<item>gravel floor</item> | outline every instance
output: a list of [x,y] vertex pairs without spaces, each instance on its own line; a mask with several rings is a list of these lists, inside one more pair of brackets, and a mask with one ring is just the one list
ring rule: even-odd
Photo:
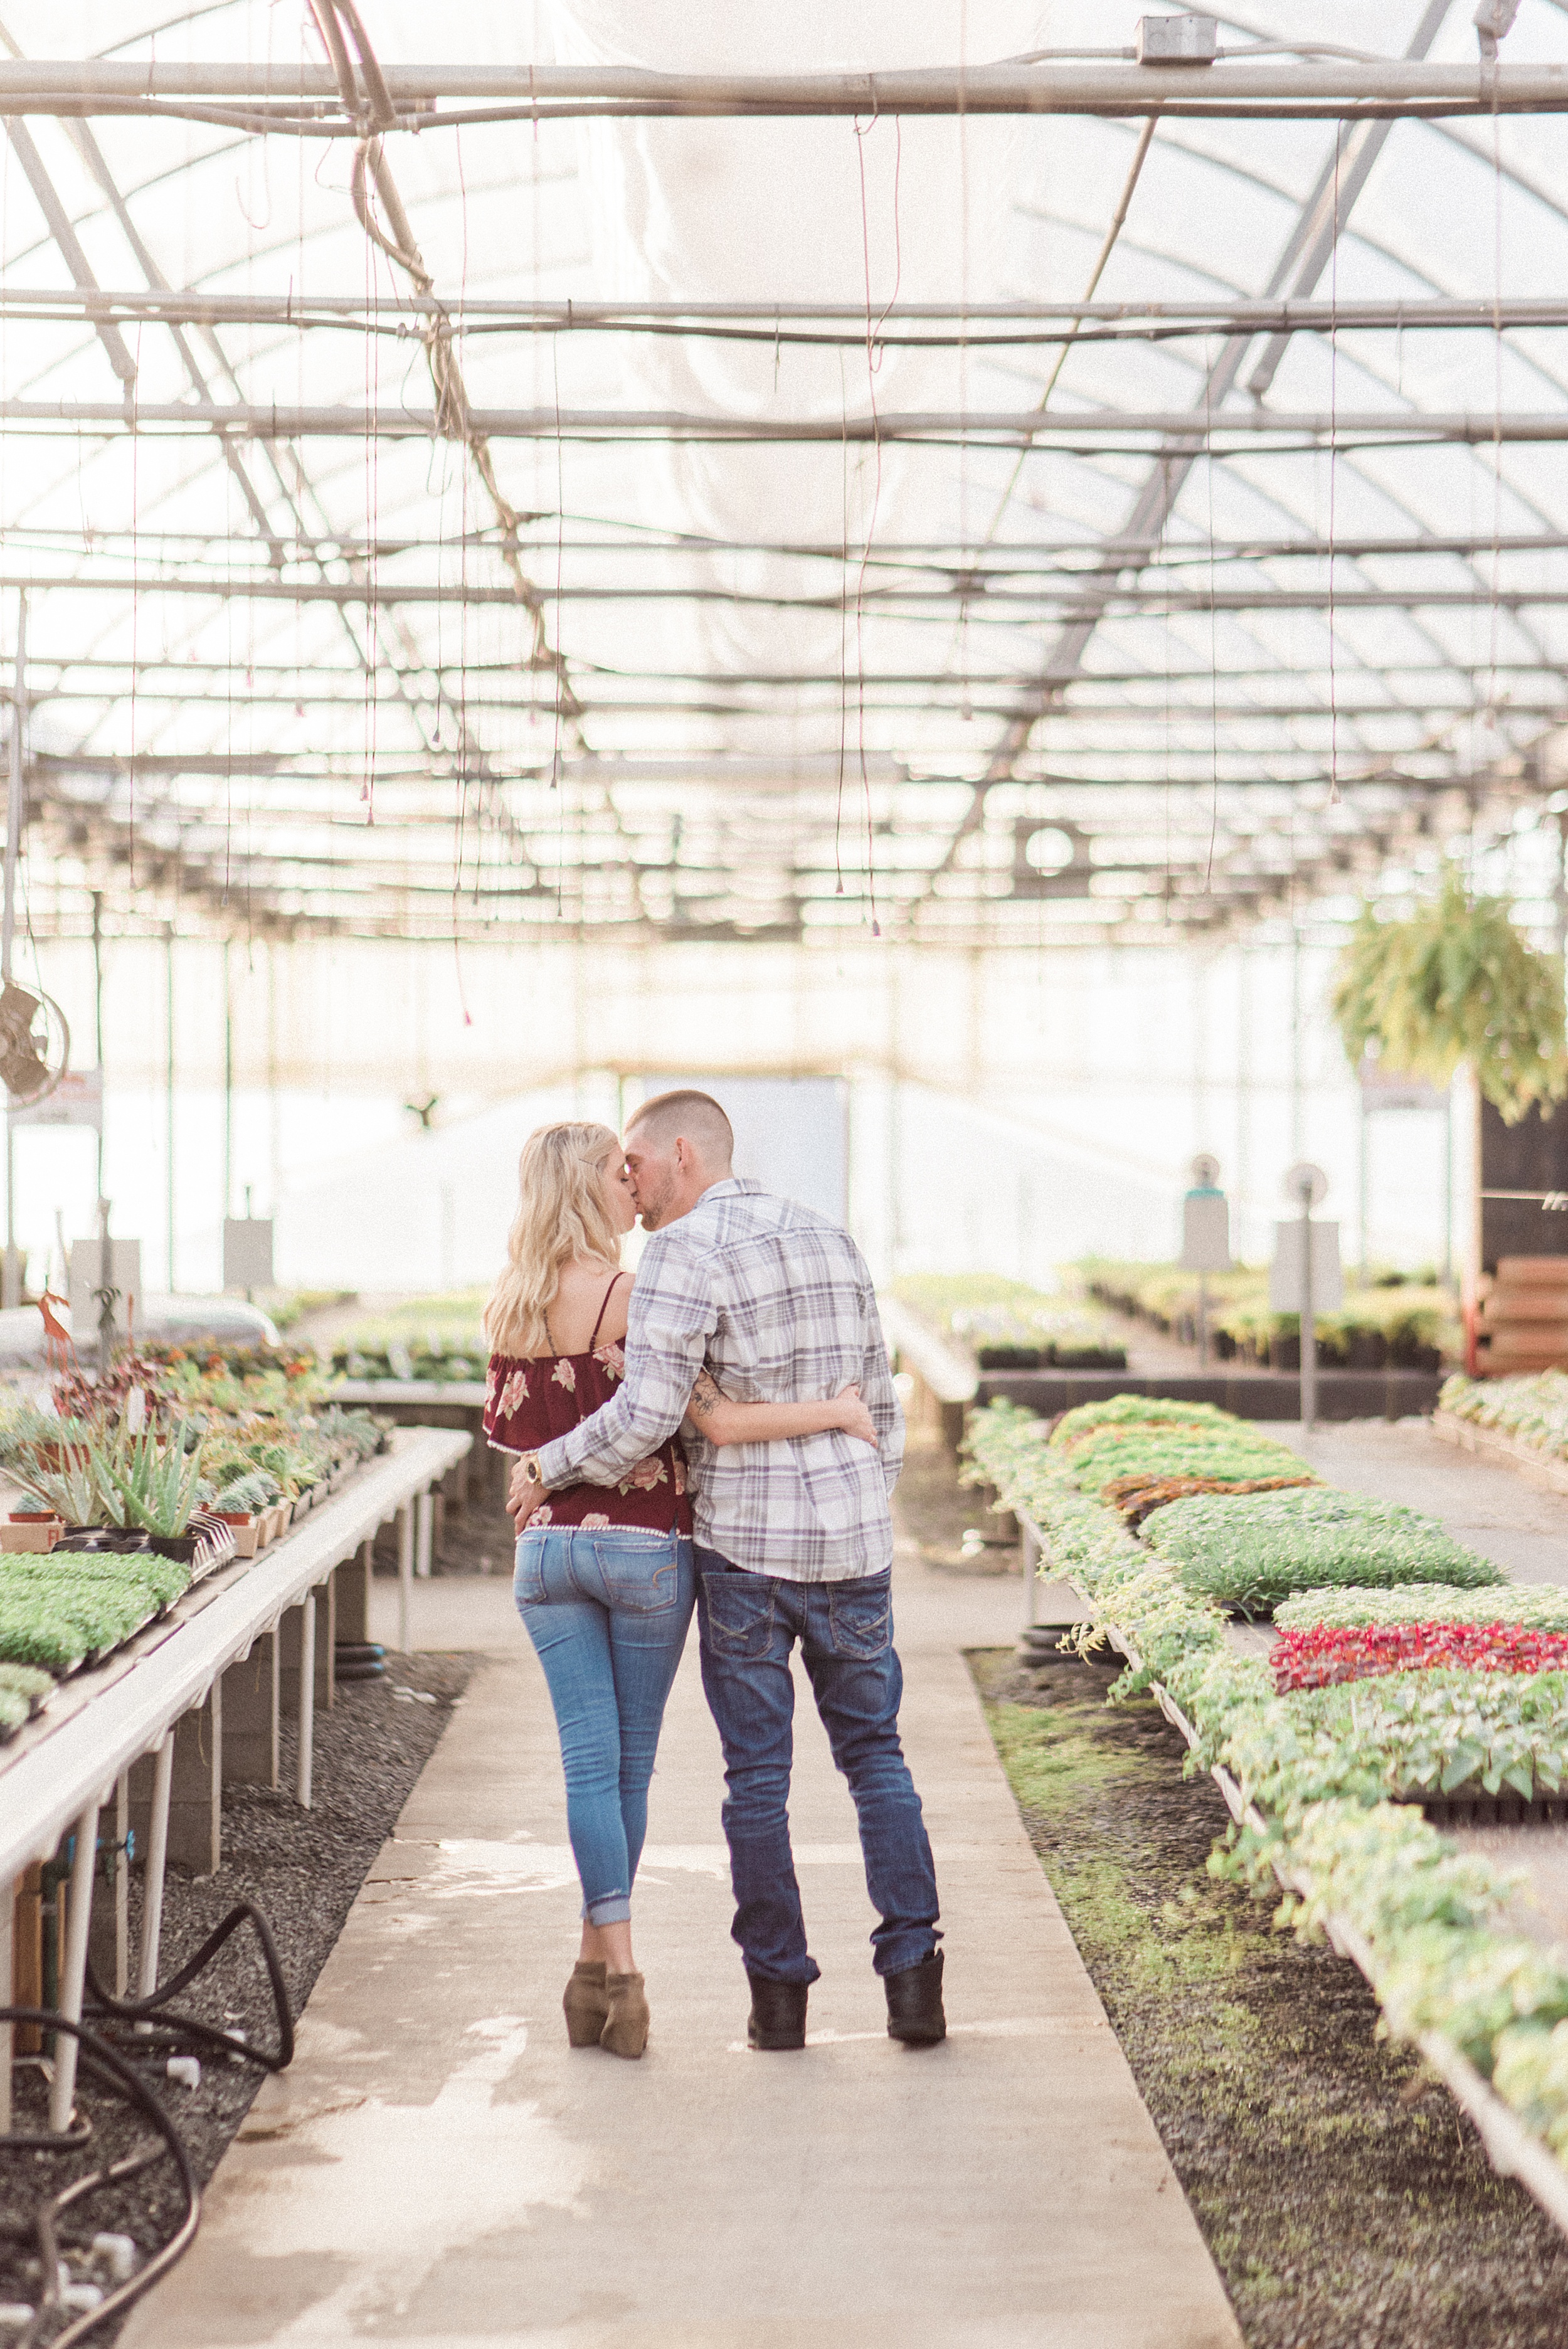
[[[223,1868],[210,1878],[169,1878],[160,1969],[166,1980],[242,1897],[255,1902],[273,1927],[296,2016],[304,2004],[377,1853],[389,1832],[469,1676],[472,1662],[463,1656],[390,1658],[385,1679],[343,1685],[332,1712],[316,1716],[314,1810],[303,1814],[286,1792],[235,1788],[224,1795]],[[40,2278],[31,2242],[31,2212],[42,2196],[148,2140],[148,2131],[119,2097],[85,2080],[78,2101],[94,2121],[93,2143],[78,2154],[0,2153],[0,2303],[36,2302]],[[168,2081],[162,2054],[142,2064],[189,2147],[199,2179],[209,2178],[248,2108],[262,2076],[255,2067],[225,2056],[202,2060],[201,2084],[193,2090]],[[178,2220],[181,2199],[166,2159],[138,2181],[88,2197],[61,2229],[73,2277],[107,2285],[107,2269],[84,2250],[98,2230],[129,2233],[145,2252],[165,2240]],[[179,2004],[219,2027],[242,2030],[257,2046],[275,2046],[275,2023],[267,1981],[253,1935],[242,1927]],[[17,2074],[16,2129],[42,2127],[46,2089],[36,2071]],[[292,1727],[285,1719],[283,1785],[293,1780]],[[139,1924],[139,1875],[131,1885],[133,1953]],[[115,2328],[108,2323],[92,2335],[95,2345],[113,2339]]]
[[1250,2349],[1559,2349],[1568,2343],[1568,2243],[1521,2189],[1493,2173],[1473,2128],[1411,2053],[1377,2039],[1377,2005],[1355,1967],[1272,1927],[1270,1905],[1208,1875],[1205,1863],[1229,1816],[1210,1779],[1183,1780],[1184,1744],[1149,1701],[1109,1709],[1104,1700],[1116,1669],[1061,1659],[1036,1671],[1004,1651],[972,1660],[1028,1832],[1228,2288]]

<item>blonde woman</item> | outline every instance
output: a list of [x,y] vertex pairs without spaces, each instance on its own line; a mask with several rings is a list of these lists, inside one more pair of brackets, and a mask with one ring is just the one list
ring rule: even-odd
[[[611,1486],[584,1483],[544,1494],[519,1523],[514,1598],[545,1672],[561,1736],[571,1840],[583,1893],[581,1953],[562,1999],[570,2043],[637,2058],[646,2044],[650,2013],[630,1937],[631,1894],[645,1832],[647,1795],[665,1703],[686,1637],[694,1599],[692,1524],[684,1456],[676,1435]],[[618,1137],[602,1123],[562,1123],[536,1130],[521,1154],[519,1209],[509,1237],[508,1261],[485,1310],[484,1330],[491,1352],[484,1429],[496,1449],[530,1457],[608,1402],[622,1374],[632,1276],[619,1268],[620,1243],[637,1216]],[[875,1445],[877,1433],[855,1387],[824,1402],[744,1404],[724,1399],[705,1371],[696,1388],[705,1438],[717,1445],[771,1442],[837,1429]]]

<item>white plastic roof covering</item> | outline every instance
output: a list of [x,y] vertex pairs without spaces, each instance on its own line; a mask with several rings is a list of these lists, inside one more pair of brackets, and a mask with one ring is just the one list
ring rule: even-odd
[[[98,889],[119,924],[428,937],[470,935],[789,938],[877,925],[887,936],[976,945],[1169,936],[1171,922],[1220,928],[1414,861],[1449,831],[1503,826],[1552,793],[1568,627],[1568,449],[1548,442],[1423,440],[1421,416],[1568,418],[1568,333],[1550,326],[1297,333],[1281,356],[1265,404],[1295,425],[1222,432],[1189,470],[1154,545],[1063,662],[1067,607],[1161,471],[1160,433],[1108,424],[1191,409],[1230,354],[1219,331],[1160,341],[1001,342],[987,306],[1082,298],[1139,145],[1136,120],[610,120],[392,135],[385,151],[441,298],[847,305],[848,321],[752,320],[753,340],[669,333],[521,332],[463,312],[456,347],[474,408],[542,412],[535,435],[490,444],[539,619],[516,596],[482,470],[454,439],[359,432],[362,411],[428,413],[431,384],[404,272],[366,238],[350,199],[351,145],[111,117],[85,125],[33,117],[4,152],[0,333],[0,643],[9,655],[26,580],[30,917],[36,934],[80,933]],[[1556,118],[1394,122],[1315,286],[1280,270],[1335,158],[1348,190],[1353,136],[1324,121],[1165,122],[1157,129],[1097,294],[1109,303],[1217,303],[1290,289],[1328,303],[1559,300],[1568,275],[1568,153]],[[381,60],[529,58],[760,71],[944,64],[1129,42],[1140,8],[1116,0],[691,0],[427,6],[366,0],[361,14]],[[170,8],[167,0],[0,0],[12,53],[62,57],[321,59],[305,0]],[[128,317],[115,336],[26,296],[72,285],[73,265],[40,205],[43,172],[100,288],[289,298],[299,316],[181,326]],[[1255,0],[1223,37],[1407,50],[1429,12],[1424,0]],[[825,439],[766,445],[579,436],[585,410],[809,424]],[[341,409],[347,430],[222,440],[212,407]],[[1568,19],[1555,0],[1523,0],[1508,61],[1568,57]],[[1037,409],[1057,365],[1046,432],[1026,454],[951,420]],[[1475,57],[1468,0],[1438,15],[1432,57]],[[1263,335],[1249,340],[1219,413],[1247,425]],[[947,419],[914,440],[846,437],[875,414]],[[1373,413],[1411,434],[1312,433],[1298,419]]]

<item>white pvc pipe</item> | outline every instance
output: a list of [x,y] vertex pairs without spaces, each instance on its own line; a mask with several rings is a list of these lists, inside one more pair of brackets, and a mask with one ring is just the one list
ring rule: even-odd
[[[82,2016],[96,1860],[98,1805],[95,1799],[80,1815],[75,1826],[76,1845],[69,1884],[67,1931],[57,2003],[60,2015],[78,2023]],[[73,2033],[57,2033],[49,2108],[49,2131],[61,2136],[68,2129],[73,2111],[78,2045]]]
[[170,1728],[157,1749],[149,1827],[149,1846],[145,1870],[139,1964],[138,1997],[149,1998],[157,1987],[162,1908],[167,1860],[170,1811],[176,1729]]
[[302,1808],[312,1808],[314,1747],[315,1676],[316,1615],[315,1594],[314,1588],[306,1593],[303,1602],[300,1648],[297,1770],[297,1798]]
[[418,1495],[416,1501],[416,1543],[415,1573],[421,1578],[429,1578],[432,1573],[433,1555],[434,1495],[428,1491]]
[[1025,1593],[1024,1627],[1026,1633],[1036,1625],[1037,1618],[1038,1572],[1041,1557],[1041,1548],[1036,1528],[1027,1519],[1021,1519],[1020,1524]]
[[408,1651],[411,1591],[414,1560],[414,1536],[412,1503],[407,1500],[399,1505],[397,1514],[398,1537],[398,1652],[405,1654]]

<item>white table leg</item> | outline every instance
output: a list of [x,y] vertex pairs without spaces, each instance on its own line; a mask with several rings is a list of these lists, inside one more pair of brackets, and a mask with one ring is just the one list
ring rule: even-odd
[[305,1594],[302,1607],[297,1763],[297,1799],[302,1808],[311,1809],[314,1754],[315,1668],[316,1619],[316,1594],[313,1588]]
[[398,1652],[406,1654],[409,1647],[409,1618],[415,1547],[412,1503],[405,1501],[397,1508],[399,1593],[398,1598]]
[[129,1819],[129,1771],[121,1774],[116,1787],[115,1810],[114,1896],[115,1960],[114,1996],[125,1999],[129,1983],[129,1861],[127,1847]]
[[[81,2022],[96,1859],[98,1806],[96,1800],[82,1812],[75,1826],[76,1845],[69,1885],[67,1923],[57,2011],[71,2022]],[[49,2130],[61,2136],[70,2127],[79,2046],[73,2033],[57,2033],[49,2104]]]
[[[16,1884],[8,1878],[0,1878],[0,1992],[7,2004],[14,2000],[14,1923],[15,1911]],[[8,2134],[13,2127],[12,2097],[13,2028],[12,2024],[0,2025],[0,2135]]]
[[175,1731],[171,1726],[157,1750],[149,1827],[149,1846],[145,1871],[139,1966],[138,1998],[150,1997],[157,1988],[162,1908],[166,1871],[175,1741]]
[[432,1573],[435,1506],[433,1493],[424,1491],[416,1497],[416,1549],[415,1572],[420,1578],[429,1578]]

